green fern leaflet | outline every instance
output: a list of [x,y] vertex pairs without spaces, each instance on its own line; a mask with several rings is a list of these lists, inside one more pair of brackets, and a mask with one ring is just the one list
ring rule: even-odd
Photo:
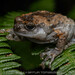
[[7,39],[5,37],[6,33],[0,33],[0,75],[24,75],[24,73],[18,70],[12,68],[16,68],[22,65],[16,62],[13,62],[13,60],[21,59],[19,58],[21,57],[14,54],[13,53],[10,49],[11,49],[9,45],[5,42],[7,42]]

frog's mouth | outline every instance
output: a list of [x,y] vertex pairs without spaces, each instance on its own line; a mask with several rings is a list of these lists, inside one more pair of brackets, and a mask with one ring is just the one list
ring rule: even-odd
[[[27,34],[16,32],[15,32],[17,35],[22,36],[35,43],[41,44],[45,44],[50,42],[45,39],[43,40],[44,39],[40,39],[40,37],[38,38],[34,36],[37,34]],[[42,36],[43,36],[43,35],[42,34]]]
[[24,32],[26,33],[22,32],[17,32],[15,31],[16,34],[24,37],[37,39],[42,40],[44,40],[45,39],[47,35],[45,31],[41,28],[40,29],[39,28],[37,32],[31,32],[33,31],[28,32]]
[[32,34],[26,34],[18,32],[15,32],[16,34],[20,36],[27,37],[31,38],[35,36]]

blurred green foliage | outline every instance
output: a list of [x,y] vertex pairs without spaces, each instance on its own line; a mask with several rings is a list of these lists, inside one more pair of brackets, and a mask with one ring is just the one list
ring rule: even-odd
[[39,0],[33,3],[32,4],[30,7],[30,11],[32,11],[43,10],[54,11],[55,5],[55,4],[54,0]]
[[75,5],[68,14],[68,18],[69,17],[75,20]]
[[16,11],[11,11],[13,12],[8,12],[7,14],[2,17],[0,17],[0,30],[3,26],[3,30],[5,28],[12,28],[14,24],[14,20],[17,16],[21,16],[19,15],[26,13],[22,11],[17,12],[19,11],[14,12]]

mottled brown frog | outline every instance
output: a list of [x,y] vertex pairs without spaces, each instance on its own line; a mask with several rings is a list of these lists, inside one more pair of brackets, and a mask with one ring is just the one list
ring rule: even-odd
[[[14,22],[14,26],[11,32],[11,35],[10,33],[8,37],[7,35],[7,38],[12,40],[19,41],[24,40],[22,39],[26,38],[32,41],[33,42],[40,44],[55,43],[56,43],[56,47],[52,49],[47,48],[49,49],[47,51],[40,54],[40,57],[44,59],[44,61],[40,64],[44,67],[42,68],[45,68],[45,63],[48,59],[50,61],[49,63],[49,67],[51,67],[51,63],[52,63],[55,57],[61,53],[63,53],[61,52],[70,46],[70,45],[75,43],[75,23],[72,19],[68,18],[67,17],[60,14],[55,13],[47,11],[38,11],[34,12],[31,12],[27,14],[23,14],[20,16],[16,17]],[[43,57],[46,56],[46,58]],[[12,37],[14,38],[11,38]]]

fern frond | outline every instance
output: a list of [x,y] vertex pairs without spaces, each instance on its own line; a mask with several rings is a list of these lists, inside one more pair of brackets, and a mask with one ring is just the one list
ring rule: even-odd
[[14,54],[13,53],[11,50],[9,45],[7,45],[9,44],[5,42],[9,41],[5,38],[6,33],[0,33],[0,75],[24,75],[24,73],[18,70],[13,69],[16,68],[22,65],[16,62],[12,62],[15,60],[20,59],[20,56],[18,56]]
[[75,44],[73,45],[70,47],[57,57],[56,58],[52,64],[51,70],[52,69],[53,70],[57,68],[59,68],[58,72],[57,70],[57,75],[64,75],[62,74],[69,75],[67,74],[72,73],[71,70],[74,70],[72,71],[75,72],[75,70],[72,69],[74,69],[75,69],[75,52],[74,54],[75,48]]
[[8,40],[4,37],[0,37],[0,42],[2,41],[6,41]]
[[12,28],[12,27],[14,23],[14,19],[18,16],[21,16],[19,15],[26,13],[22,11],[17,12],[16,10],[16,12],[14,11],[12,12],[7,12],[9,13],[5,15],[3,19],[2,17],[3,21],[2,23],[1,21],[0,27],[3,29]]

